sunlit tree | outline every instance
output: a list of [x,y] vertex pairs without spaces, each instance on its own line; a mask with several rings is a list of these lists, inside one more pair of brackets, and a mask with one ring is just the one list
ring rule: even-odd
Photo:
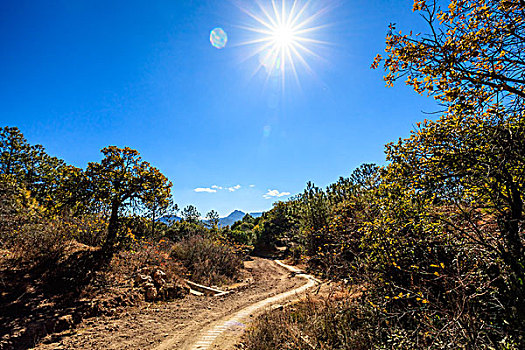
[[12,176],[29,190],[32,196],[37,199],[40,203],[51,207],[55,205],[57,200],[55,197],[56,190],[61,180],[62,171],[66,165],[62,160],[47,154],[43,146],[39,145],[30,145],[17,127],[5,127],[0,129],[0,174]]
[[161,173],[147,162],[142,160],[137,151],[130,148],[119,148],[115,146],[110,146],[103,149],[104,158],[98,163],[89,163],[86,172],[90,182],[93,200],[101,204],[105,209],[109,211],[108,232],[105,248],[109,250],[114,246],[119,228],[119,215],[127,208],[137,203],[147,206],[152,206],[154,202],[169,201],[172,183]]
[[508,0],[451,0],[446,7],[442,1],[415,0],[413,9],[421,14],[428,26],[428,32],[422,35],[413,32],[403,33],[392,24],[386,40],[386,57],[377,56],[372,66],[376,69],[382,61],[386,70],[385,81],[390,85],[402,78],[419,93],[428,93],[447,106],[452,114],[457,110],[474,110],[479,116],[492,110],[504,108],[508,112],[523,112],[525,93],[525,27],[524,2]]
[[425,35],[396,33],[392,24],[386,42],[387,58],[377,56],[372,66],[376,68],[383,61],[386,72],[385,79],[389,86],[402,77],[419,93],[428,93],[446,107],[438,120],[419,123],[410,138],[388,146],[387,153],[399,180],[403,182],[414,198],[434,203],[439,208],[426,213],[447,224],[451,231],[466,238],[468,243],[493,253],[502,263],[502,270],[492,273],[494,278],[508,277],[506,286],[499,288],[506,303],[503,308],[510,314],[507,320],[519,325],[525,323],[525,234],[523,230],[525,211],[525,20],[525,5],[524,1],[492,0],[452,0],[445,9],[440,6],[441,2],[415,0],[414,11],[419,11],[428,24],[428,31]]

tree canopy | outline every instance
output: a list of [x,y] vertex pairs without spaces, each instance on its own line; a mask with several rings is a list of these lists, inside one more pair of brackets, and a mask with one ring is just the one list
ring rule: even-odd
[[525,96],[525,23],[524,0],[451,0],[445,8],[440,1],[415,0],[413,9],[421,14],[428,25],[428,33],[424,34],[410,32],[404,34],[392,23],[386,41],[386,59],[378,55],[371,66],[376,69],[382,61],[386,72],[384,79],[390,85],[402,78],[419,93],[426,92],[448,106],[451,112],[460,109],[475,111],[479,117],[496,109],[505,108],[506,112],[519,113],[523,112],[523,100]]
[[94,201],[101,204],[105,210],[109,211],[108,233],[106,247],[111,247],[117,238],[119,213],[123,210],[138,204],[149,206],[156,205],[169,206],[172,183],[157,169],[141,159],[139,152],[130,148],[119,148],[115,146],[110,146],[101,150],[105,157],[98,163],[89,163],[85,173],[89,180]]

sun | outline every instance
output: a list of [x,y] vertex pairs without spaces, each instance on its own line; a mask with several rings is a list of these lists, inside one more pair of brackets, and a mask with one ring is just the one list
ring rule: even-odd
[[312,1],[290,0],[271,0],[264,5],[256,0],[257,7],[254,11],[241,7],[242,11],[248,15],[252,24],[240,27],[252,33],[250,39],[240,45],[250,45],[255,47],[249,56],[258,56],[259,60],[257,71],[264,69],[271,76],[280,75],[284,83],[286,74],[292,74],[298,81],[298,73],[299,67],[305,68],[308,72],[314,73],[308,61],[313,58],[318,59],[322,58],[319,54],[321,46],[329,43],[318,38],[320,30],[328,26],[324,24],[319,24],[328,8],[324,7],[313,9]]
[[286,25],[283,25],[277,28],[276,28],[272,36],[273,42],[274,40],[274,45],[275,45],[283,49],[287,49],[289,47],[293,45],[295,45],[295,33],[292,27],[290,27]]

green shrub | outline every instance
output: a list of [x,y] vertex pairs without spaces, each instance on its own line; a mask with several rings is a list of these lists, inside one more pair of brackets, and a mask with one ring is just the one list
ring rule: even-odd
[[227,239],[231,241],[235,244],[246,245],[253,245],[253,244],[255,240],[255,234],[251,231],[233,230],[228,232],[228,236]]
[[175,242],[197,236],[208,237],[212,235],[212,230],[205,227],[202,224],[184,221],[174,222],[166,229],[164,233],[165,237]]

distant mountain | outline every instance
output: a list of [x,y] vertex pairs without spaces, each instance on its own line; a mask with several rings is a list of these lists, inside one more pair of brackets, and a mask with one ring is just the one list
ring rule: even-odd
[[245,213],[239,210],[235,210],[227,216],[219,219],[219,227],[230,226],[237,221],[242,220],[242,219],[245,215]]
[[[242,220],[242,218],[247,214],[244,212],[239,210],[235,210],[226,217],[220,218],[219,221],[218,225],[219,227],[230,226],[237,221]],[[248,213],[253,217],[256,218],[262,216],[262,212],[256,212],[252,213]]]
[[[242,220],[246,213],[239,210],[235,210],[227,216],[219,219],[218,227],[230,226],[237,221]],[[181,221],[182,219],[181,217],[170,215],[165,215],[157,220],[166,224],[169,224],[169,221]],[[252,212],[254,213],[249,213],[252,217],[256,218],[262,216],[263,212]],[[208,220],[203,220],[204,224],[208,222]]]

